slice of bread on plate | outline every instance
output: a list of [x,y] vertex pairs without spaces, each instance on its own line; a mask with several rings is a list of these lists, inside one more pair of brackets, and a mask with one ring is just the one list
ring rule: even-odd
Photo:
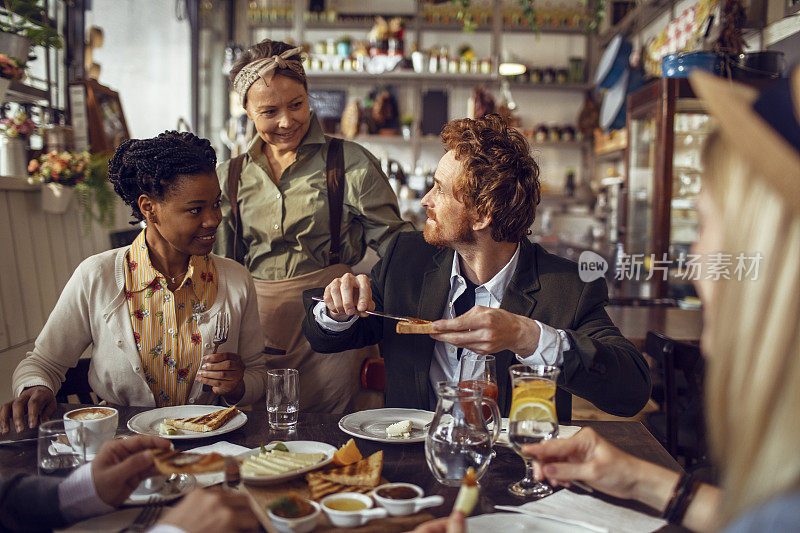
[[377,486],[380,482],[383,459],[383,451],[378,451],[367,458],[352,464],[338,468],[317,473],[317,475],[322,479],[336,483],[356,487],[366,487],[373,488]]
[[187,418],[165,419],[164,424],[178,429],[187,430],[198,432],[206,432],[213,431],[220,428],[238,413],[238,409],[234,406],[226,409],[222,409],[214,412],[199,416]]

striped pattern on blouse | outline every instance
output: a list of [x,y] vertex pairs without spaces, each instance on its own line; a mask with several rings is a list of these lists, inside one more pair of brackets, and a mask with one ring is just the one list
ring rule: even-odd
[[152,266],[143,230],[137,237],[126,254],[125,293],[132,323],[134,339],[140,354],[146,379],[159,407],[185,404],[203,355],[203,340],[196,323],[197,317],[211,307],[216,297],[218,287],[215,267],[209,256],[191,256],[187,273],[179,287],[173,292],[168,289],[166,277]]

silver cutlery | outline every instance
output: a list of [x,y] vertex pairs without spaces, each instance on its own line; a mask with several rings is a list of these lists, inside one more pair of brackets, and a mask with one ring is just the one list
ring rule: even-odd
[[[227,312],[223,312],[216,316],[217,318],[214,336],[212,341],[213,345],[212,353],[217,353],[219,346],[227,341],[229,331],[230,321],[229,315]],[[212,387],[204,383],[202,389],[204,392],[208,392],[212,391]]]
[[[373,311],[366,311],[367,314],[380,317],[394,320],[410,322],[414,322],[418,320],[411,317],[407,317],[394,315]],[[317,297],[311,297],[312,301],[324,302],[324,299]]]
[[156,521],[160,514],[163,507],[163,500],[157,496],[151,496],[142,510],[137,516],[132,524],[127,527],[122,529],[119,533],[140,533],[146,530]]
[[14,440],[8,440],[0,441],[0,446],[3,445],[11,445],[20,443],[31,442],[36,442],[38,439],[38,437],[34,437],[32,438],[26,438]]
[[536,518],[545,519],[579,527],[598,533],[609,533],[609,529],[594,525],[590,523],[538,512],[513,506],[496,505],[495,510],[515,512]]

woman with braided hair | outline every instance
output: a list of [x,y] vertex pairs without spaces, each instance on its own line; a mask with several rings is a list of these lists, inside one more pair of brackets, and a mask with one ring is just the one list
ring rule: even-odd
[[367,245],[381,253],[392,236],[398,232],[415,228],[400,218],[397,200],[375,157],[358,144],[325,136],[315,115],[310,111],[307,79],[302,64],[302,50],[280,41],[264,40],[244,52],[231,70],[230,79],[257,134],[243,155],[221,164],[217,170],[223,193],[223,217],[214,251],[243,263],[254,277],[270,368],[297,368],[300,372],[300,409],[313,411],[340,413],[351,408],[353,396],[357,393],[359,372],[363,358],[378,354],[373,348],[337,354],[315,354],[300,330],[304,314],[301,298],[303,290],[324,285],[346,273],[364,257]]
[[[166,132],[154,138],[124,141],[109,162],[109,178],[117,194],[132,208],[133,225],[145,221],[146,227],[130,246],[104,252],[82,261],[68,282],[34,346],[12,375],[15,398],[0,409],[0,433],[8,432],[10,418],[18,432],[48,418],[56,407],[55,395],[64,380],[66,371],[75,365],[87,346],[93,345],[88,381],[98,396],[112,404],[150,406],[217,403],[221,399],[229,403],[251,404],[265,393],[263,343],[253,282],[245,268],[233,261],[210,254],[220,220],[220,188],[214,171],[216,156],[208,141],[188,133]],[[215,352],[212,340],[219,315],[228,314],[230,327],[227,339]]]

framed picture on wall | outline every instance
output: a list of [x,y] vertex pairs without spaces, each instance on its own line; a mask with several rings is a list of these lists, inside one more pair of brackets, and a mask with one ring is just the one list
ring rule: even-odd
[[95,153],[106,152],[113,152],[118,145],[130,138],[125,118],[118,93],[92,79],[87,80],[78,80],[70,84],[70,104],[73,117],[85,117],[88,131],[88,139],[91,152]]

